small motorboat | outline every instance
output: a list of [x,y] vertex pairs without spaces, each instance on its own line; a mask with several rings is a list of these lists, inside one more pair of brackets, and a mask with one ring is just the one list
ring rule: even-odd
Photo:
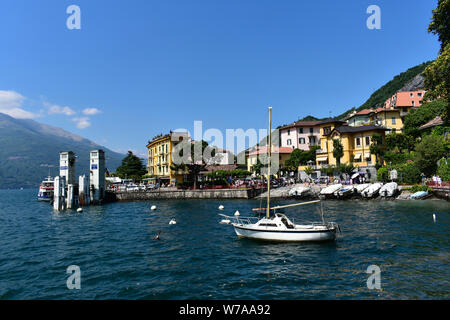
[[334,192],[334,195],[338,198],[344,198],[349,197],[354,194],[354,187],[352,186],[345,186],[339,190]]
[[428,191],[419,191],[415,193],[410,195],[410,199],[414,199],[417,200],[422,199],[428,196]]
[[302,186],[298,186],[293,188],[289,191],[289,196],[298,197],[305,196],[310,190],[310,188],[308,187]]
[[328,197],[333,196],[335,192],[341,189],[343,185],[341,184],[334,184],[327,187],[326,187],[320,191],[320,196],[324,197]]
[[370,183],[365,183],[363,184],[359,184],[355,185],[355,189],[356,193],[361,194],[364,190],[370,186]]
[[379,192],[379,191],[383,185],[382,183],[377,183],[379,182],[371,184],[369,187],[368,187],[361,193],[364,198],[372,198],[377,196]]
[[386,184],[380,188],[379,193],[382,197],[392,197],[396,195],[398,191],[398,184],[395,182],[391,182]]

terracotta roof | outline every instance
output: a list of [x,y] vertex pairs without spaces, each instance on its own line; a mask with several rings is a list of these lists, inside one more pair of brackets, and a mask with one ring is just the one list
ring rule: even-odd
[[356,115],[366,115],[374,112],[374,110],[372,109],[364,109],[360,111],[355,114]]
[[[293,149],[290,147],[280,147],[272,146],[272,153],[284,154],[288,154],[292,153]],[[268,152],[268,148],[264,146],[265,147],[259,147],[257,151],[254,151],[250,153],[250,155],[265,154]]]
[[419,130],[423,130],[428,128],[438,126],[443,124],[444,123],[441,117],[439,116],[437,116],[437,117],[428,122],[420,127],[419,126]]

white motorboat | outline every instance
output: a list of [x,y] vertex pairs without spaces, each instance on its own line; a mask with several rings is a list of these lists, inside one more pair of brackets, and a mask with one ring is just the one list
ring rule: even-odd
[[395,196],[398,191],[398,184],[395,182],[391,182],[384,185],[380,188],[379,193],[382,197],[391,197]]
[[370,186],[370,183],[366,183],[364,184],[359,184],[355,185],[355,189],[358,194],[361,194],[364,190]]
[[345,186],[343,187],[339,190],[334,192],[334,195],[339,198],[343,198],[348,197],[354,194],[354,188],[351,184],[350,186]]
[[320,191],[320,195],[323,197],[328,197],[334,195],[335,192],[340,190],[341,189],[343,185],[341,184],[334,184],[327,187],[326,187]]
[[[266,216],[262,218],[252,217],[242,217],[239,215],[230,216],[219,214],[225,218],[221,222],[227,225],[229,220],[238,237],[260,240],[273,241],[327,241],[336,239],[336,234],[339,229],[338,224],[333,222],[326,222],[323,214],[323,210],[321,210],[322,221],[317,223],[295,224],[293,220],[289,219],[286,215],[275,212],[279,209],[320,202],[320,200],[274,207],[270,207],[270,185],[268,183]],[[270,178],[271,147],[268,147],[268,154],[267,178]],[[268,141],[271,141],[271,107],[269,107],[269,134]],[[275,213],[271,215],[271,210]]]
[[45,180],[44,179],[40,185],[40,186],[37,197],[39,201],[50,201],[53,199],[54,191],[54,181],[52,177],[48,176]]
[[363,197],[368,198],[372,198],[376,196],[383,185],[382,183],[378,183],[378,182],[372,184],[364,190],[361,194]]
[[310,188],[308,187],[302,186],[298,186],[293,188],[289,191],[289,196],[300,197],[306,195],[310,190]]

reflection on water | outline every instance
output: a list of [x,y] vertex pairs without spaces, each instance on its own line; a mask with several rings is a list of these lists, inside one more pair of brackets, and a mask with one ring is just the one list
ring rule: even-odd
[[[251,214],[251,208],[261,206],[259,201],[230,200],[130,202],[88,207],[80,214],[73,210],[60,213],[53,212],[49,204],[35,201],[36,190],[0,191],[0,298],[5,299],[258,299],[398,299],[432,298],[449,299],[449,281],[449,203],[444,201],[325,201],[324,206],[326,219],[340,223],[343,235],[334,243],[267,243],[237,238],[232,227],[218,224],[220,213],[232,214],[238,209],[242,215]],[[285,208],[285,213],[297,221],[321,221],[317,205]],[[81,290],[68,290],[66,268],[73,264],[80,266],[82,275]],[[368,266],[373,264],[380,266],[382,291],[370,290],[366,286]],[[177,225],[168,225],[171,218],[176,218]],[[151,204],[157,204],[158,210],[150,211]],[[160,231],[161,241],[152,239]],[[226,207],[224,211],[217,210],[220,203]],[[288,203],[293,201],[274,201],[274,204]],[[433,222],[432,213],[437,215],[437,222]]]

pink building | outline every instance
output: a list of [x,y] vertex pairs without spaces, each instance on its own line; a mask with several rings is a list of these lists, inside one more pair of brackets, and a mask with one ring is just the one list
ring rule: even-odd
[[412,108],[418,108],[422,103],[423,97],[425,93],[425,90],[418,90],[414,91],[404,91],[395,93],[393,96],[386,100],[384,104],[384,108],[389,109],[394,108],[400,111],[402,116],[408,112]]
[[320,128],[318,125],[321,121],[298,121],[291,124],[284,126],[280,129],[281,147],[289,147],[293,149],[299,149],[307,151],[309,150],[311,146],[320,146]]

